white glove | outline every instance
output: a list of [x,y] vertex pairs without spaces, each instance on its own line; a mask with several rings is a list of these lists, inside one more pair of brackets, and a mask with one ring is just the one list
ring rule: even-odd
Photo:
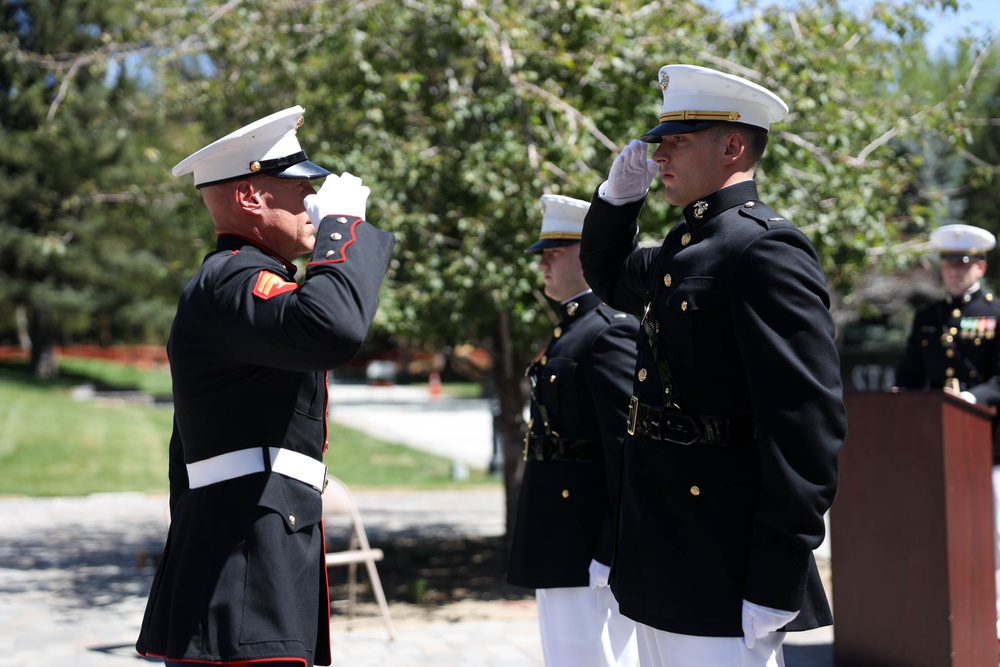
[[609,582],[610,567],[592,559],[589,566],[589,588],[607,587]]
[[659,173],[659,165],[647,157],[647,144],[634,138],[613,161],[608,178],[599,188],[599,196],[610,204],[618,206],[638,201],[646,195],[653,180]]
[[764,637],[789,623],[798,615],[798,611],[791,612],[762,606],[743,600],[742,615],[742,626],[746,648],[753,648],[756,640]]
[[331,175],[327,177],[320,189],[316,194],[307,195],[304,199],[306,209],[311,222],[318,227],[323,218],[329,215],[341,215],[364,218],[366,214],[366,201],[371,192],[369,187],[362,185],[362,179],[345,172],[339,176]]

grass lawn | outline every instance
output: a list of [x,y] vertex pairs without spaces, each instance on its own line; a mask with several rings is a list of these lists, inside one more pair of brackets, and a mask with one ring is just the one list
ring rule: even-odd
[[[7,363],[0,365],[0,495],[75,496],[99,492],[167,492],[167,454],[173,414],[169,404],[160,406],[108,401],[76,400],[73,389],[82,384],[136,388],[158,395],[170,395],[170,373],[137,369],[98,359],[61,359],[61,378],[44,382],[33,379],[23,364]],[[330,424],[330,446],[325,459],[332,473],[353,487],[454,488],[502,482],[482,471],[472,470],[468,480],[450,480],[451,462],[447,459],[375,438],[336,424]]]

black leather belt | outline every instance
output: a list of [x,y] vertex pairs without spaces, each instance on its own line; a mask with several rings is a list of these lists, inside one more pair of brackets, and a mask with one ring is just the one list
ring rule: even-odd
[[753,419],[749,417],[702,415],[694,415],[659,407],[650,406],[641,402],[637,397],[633,396],[630,401],[627,431],[631,435],[683,445],[700,444],[711,445],[756,446],[756,431]]
[[541,437],[530,431],[525,434],[524,443],[524,461],[541,461],[556,460],[590,462],[598,460],[602,457],[601,442],[591,440],[545,437]]

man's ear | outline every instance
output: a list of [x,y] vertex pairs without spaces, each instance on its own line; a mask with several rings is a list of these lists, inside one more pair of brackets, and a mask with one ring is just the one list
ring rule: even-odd
[[253,214],[259,214],[262,206],[260,194],[249,181],[242,181],[238,183],[233,192],[236,203],[239,209]]
[[741,160],[746,153],[747,148],[745,139],[741,133],[737,132],[732,132],[725,137],[722,142],[723,150],[723,164],[727,166],[734,164]]

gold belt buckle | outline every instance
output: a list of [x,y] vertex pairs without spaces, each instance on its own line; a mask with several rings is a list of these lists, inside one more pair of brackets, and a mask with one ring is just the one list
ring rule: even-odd
[[635,434],[635,428],[638,414],[639,404],[639,400],[634,394],[631,398],[629,405],[629,411],[627,425],[627,432],[630,436]]

